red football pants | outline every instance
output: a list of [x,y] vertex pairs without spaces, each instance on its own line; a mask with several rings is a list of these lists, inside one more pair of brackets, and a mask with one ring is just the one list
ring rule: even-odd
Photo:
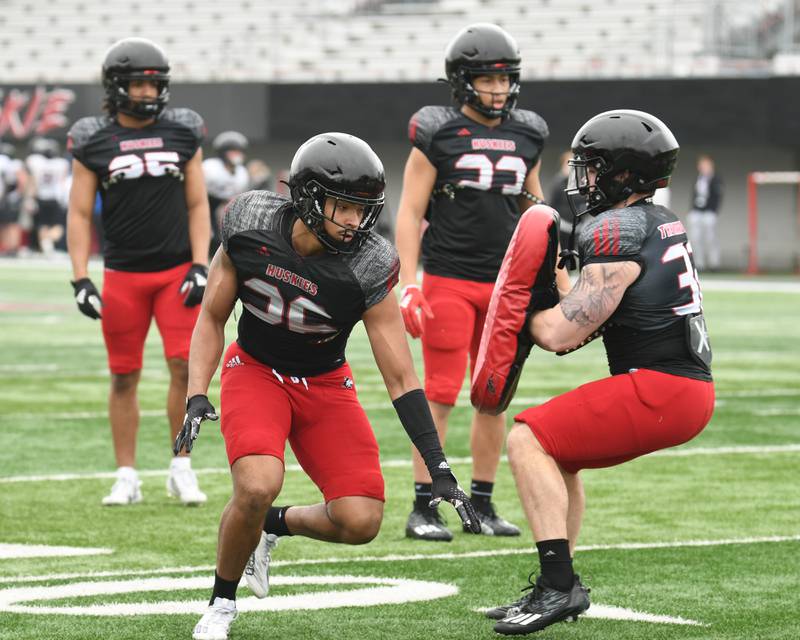
[[102,328],[108,354],[109,367],[112,373],[119,374],[129,373],[142,368],[144,343],[154,316],[162,338],[165,357],[188,359],[191,337],[200,309],[199,305],[190,308],[183,305],[183,298],[179,291],[191,263],[186,263],[166,270],[154,272],[128,272],[105,269],[102,296]]
[[613,376],[583,385],[576,389],[558,396],[543,404],[526,410],[515,416],[515,421],[527,423],[545,451],[553,457],[566,472],[574,473],[581,469],[613,466],[648,453],[681,444],[695,437],[710,420],[714,406],[714,383],[644,369],[630,373]]
[[468,359],[472,368],[475,364],[486,315],[494,284],[437,276],[425,273],[423,277],[422,291],[434,315],[432,319],[422,314],[423,331],[422,343],[425,377],[425,391],[428,399],[445,405],[455,405],[459,393],[463,385]]
[[235,341],[227,349],[221,376],[221,428],[230,465],[246,455],[269,455],[284,461],[285,444],[288,440],[301,466],[321,491],[326,502],[346,496],[365,496],[384,501],[384,483],[380,467],[378,446],[369,421],[358,400],[350,366],[346,364],[331,372],[306,378],[286,376],[252,358]]

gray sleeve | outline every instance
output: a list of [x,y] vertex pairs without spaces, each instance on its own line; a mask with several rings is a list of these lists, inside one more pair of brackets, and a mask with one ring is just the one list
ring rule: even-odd
[[609,210],[583,221],[579,226],[578,239],[578,249],[582,266],[594,262],[606,262],[628,260],[639,256],[646,236],[647,226],[646,215],[641,207]]
[[82,118],[73,124],[67,135],[67,148],[70,153],[81,162],[85,164],[84,149],[90,138],[107,124],[103,117],[92,116]]
[[387,240],[375,233],[371,233],[365,245],[356,252],[350,266],[364,293],[365,301],[365,308],[368,309],[383,300],[391,291],[398,282],[399,274],[399,258],[395,249]]
[[206,135],[206,126],[201,116],[196,112],[191,109],[185,108],[176,108],[165,111],[165,117],[186,127],[191,130],[197,141],[199,147]]
[[458,115],[454,109],[440,106],[425,106],[414,114],[409,121],[408,134],[410,142],[427,156],[431,155],[430,154],[434,136],[444,124]]
[[545,120],[539,115],[533,111],[520,109],[514,109],[510,115],[512,119],[525,125],[534,130],[538,136],[545,140],[549,137],[549,128]]
[[224,249],[227,253],[229,240],[238,233],[256,229],[268,229],[275,219],[275,212],[290,201],[285,198],[269,191],[249,191],[235,197],[226,205],[222,225],[222,240]]

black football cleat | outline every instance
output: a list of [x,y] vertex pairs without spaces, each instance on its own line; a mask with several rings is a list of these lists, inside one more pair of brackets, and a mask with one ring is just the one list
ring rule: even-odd
[[510,607],[505,618],[494,624],[494,632],[505,635],[522,635],[539,631],[555,623],[568,620],[572,621],[577,620],[578,616],[587,610],[590,606],[589,589],[583,586],[578,575],[576,575],[571,589],[567,592],[560,591],[551,587],[539,577],[530,593],[526,595],[520,605]]
[[[494,504],[489,504],[489,511],[484,511],[473,503],[479,516],[481,523],[481,535],[502,536],[508,537],[517,536],[521,534],[520,528],[509,522],[497,514]],[[470,529],[465,525],[462,526],[465,533],[471,533]]]
[[531,595],[530,593],[525,593],[535,588],[536,584],[532,579],[535,574],[535,572],[529,575],[528,579],[529,585],[522,589],[523,595],[517,600],[512,603],[495,607],[486,611],[485,613],[486,617],[496,620],[501,620],[506,617],[510,609],[514,608],[518,608],[524,604],[529,599]]
[[444,521],[439,513],[438,508],[430,509],[431,508],[418,509],[415,507],[410,514],[407,521],[405,535],[409,538],[430,541],[448,542],[453,540],[453,534],[446,526]]

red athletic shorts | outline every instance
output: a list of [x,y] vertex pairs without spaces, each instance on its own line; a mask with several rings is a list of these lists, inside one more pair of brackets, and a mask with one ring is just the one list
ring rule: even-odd
[[574,473],[583,468],[609,467],[657,450],[681,444],[695,437],[710,420],[714,406],[714,383],[667,374],[647,369],[640,369],[632,373],[617,375],[583,385],[574,390],[558,396],[543,404],[526,410],[516,416],[514,421],[527,423],[546,452],[552,456],[566,472]]
[[300,378],[283,375],[253,358],[234,341],[227,349],[221,375],[221,428],[230,465],[246,455],[270,455],[284,461],[285,444],[288,440],[301,466],[321,491],[326,502],[346,496],[364,496],[384,501],[384,483],[380,467],[378,446],[369,421],[358,400],[350,367],[346,364],[333,371],[312,377]]
[[191,263],[185,263],[167,270],[152,272],[128,272],[105,269],[102,296],[102,328],[108,354],[109,366],[112,373],[119,374],[129,373],[142,368],[144,342],[154,316],[163,341],[164,357],[188,359],[191,336],[200,309],[199,305],[190,308],[183,305],[183,298],[179,290]]
[[423,277],[422,291],[435,317],[429,318],[422,313],[423,332],[422,338],[425,378],[425,392],[429,400],[451,406],[455,404],[464,381],[468,356],[472,368],[476,360],[485,319],[494,284],[437,276],[425,273]]

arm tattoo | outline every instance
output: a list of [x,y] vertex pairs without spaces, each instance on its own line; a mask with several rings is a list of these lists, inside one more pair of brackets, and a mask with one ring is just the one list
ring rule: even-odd
[[591,326],[598,326],[607,320],[618,305],[627,287],[627,283],[631,268],[636,263],[613,263],[590,265],[582,270],[578,280],[570,292],[560,303],[561,310],[569,321],[575,321],[580,327]]

